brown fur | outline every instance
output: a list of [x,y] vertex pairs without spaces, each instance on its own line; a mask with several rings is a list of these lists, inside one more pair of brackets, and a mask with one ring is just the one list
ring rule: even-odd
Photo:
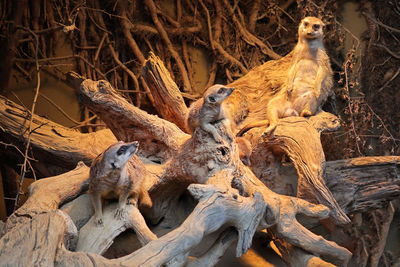
[[199,99],[191,104],[186,120],[187,128],[193,133],[195,129],[199,127],[212,135],[214,139],[217,143],[221,143],[222,139],[213,124],[214,123],[220,121],[229,121],[226,123],[230,123],[229,118],[227,118],[228,115],[222,107],[221,105],[224,100],[233,93],[234,88],[224,86],[224,85],[217,84],[208,88],[201,99]]
[[235,138],[235,141],[238,146],[239,150],[239,156],[241,160],[245,165],[250,166],[251,164],[250,159],[252,151],[252,149],[251,145],[249,141],[243,137],[239,137]]
[[[126,205],[128,197],[132,197],[128,202],[135,204],[140,200],[141,205],[152,206],[151,200],[147,192],[143,187],[144,173],[139,169],[142,164],[138,158],[134,155],[138,146],[138,142],[125,143],[121,141],[112,145],[93,160],[90,170],[89,189],[89,193],[91,197],[95,212],[95,223],[102,226],[102,200],[108,198],[113,198],[117,197],[119,200],[119,205],[115,215],[118,219],[122,218]],[[125,155],[117,156],[117,153],[123,145],[132,149],[131,153]]]
[[271,131],[276,125],[279,119],[290,116],[310,116],[315,114],[321,107],[331,93],[333,81],[329,58],[323,45],[323,23],[320,19],[313,17],[306,17],[300,23],[298,32],[299,36],[297,45],[289,55],[291,59],[291,65],[282,90],[278,93],[269,101],[266,113],[266,120],[253,122],[242,128],[238,134],[240,136],[250,129],[255,127],[264,126],[269,124],[267,131]]

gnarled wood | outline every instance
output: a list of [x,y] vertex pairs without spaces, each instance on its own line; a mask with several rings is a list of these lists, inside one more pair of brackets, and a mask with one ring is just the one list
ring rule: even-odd
[[326,168],[326,185],[330,188],[342,209],[347,213],[363,212],[374,209],[385,207],[390,200],[397,198],[400,194],[400,156],[387,156],[385,157],[364,157],[344,160],[332,161],[327,163]]
[[51,211],[57,210],[60,204],[66,201],[74,198],[84,191],[88,189],[89,168],[80,162],[74,170],[57,176],[39,180],[30,185],[29,190],[30,196],[23,206],[22,206],[9,217],[3,230],[7,233],[9,231],[17,225],[26,223],[32,219],[35,215]]
[[136,206],[128,205],[122,221],[114,218],[115,211],[117,208],[117,204],[113,204],[106,207],[103,212],[103,218],[104,226],[96,226],[94,222],[94,216],[79,230],[79,239],[77,244],[76,251],[82,251],[96,253],[101,255],[106,251],[113,242],[114,238],[129,228],[133,228],[135,231],[141,244],[144,245],[153,240],[158,238],[150,230],[147,226],[145,221],[142,215],[139,211]]
[[[105,263],[125,264],[157,266],[161,264],[185,262],[191,249],[201,241],[204,235],[218,230],[222,225],[235,227],[239,233],[238,238],[237,255],[244,253],[250,246],[253,234],[256,229],[270,228],[280,237],[309,251],[332,257],[346,264],[350,255],[346,249],[313,234],[296,221],[296,214],[300,213],[325,219],[329,214],[328,209],[321,205],[313,205],[303,200],[276,194],[271,191],[253,175],[251,171],[241,163],[235,143],[233,143],[229,129],[225,129],[223,122],[216,126],[224,138],[224,154],[205,153],[207,149],[211,151],[215,145],[213,138],[198,127],[193,137],[185,143],[192,146],[192,155],[186,154],[191,165],[187,165],[188,170],[183,172],[171,168],[157,169],[164,173],[156,175],[161,179],[152,181],[159,184],[169,180],[162,180],[163,177],[174,176],[174,170],[180,175],[188,176],[188,181],[200,181],[197,177],[208,178],[202,181],[210,185],[190,185],[190,191],[199,201],[191,215],[176,229],[160,238],[149,243],[142,248],[125,257],[109,261],[96,257],[96,261]],[[205,163],[195,159],[205,155],[215,164],[214,171],[205,172],[203,177],[199,176],[195,171]],[[67,261],[71,261],[78,265],[86,261],[87,254],[70,254],[61,250],[62,255],[72,257]],[[57,191],[59,196],[68,193],[70,189],[61,187]],[[87,183],[87,173],[81,179],[75,179]],[[18,212],[30,207],[29,201]],[[187,154],[187,149],[181,149],[180,153]],[[50,197],[49,201],[60,203],[61,199],[54,201]],[[109,240],[109,237],[103,236],[103,241]],[[169,198],[175,198],[174,194],[169,194]],[[38,191],[33,191],[33,199]],[[84,233],[85,229],[81,228],[80,232]],[[96,246],[100,249],[106,246]],[[9,246],[5,244],[5,250]],[[186,187],[184,182],[181,186]],[[165,200],[165,195],[161,197]],[[49,209],[54,209],[52,205]],[[102,240],[98,240],[99,245]]]
[[162,117],[162,118],[171,122],[178,126],[183,131],[187,132],[185,121],[187,110],[187,108],[178,87],[172,79],[168,71],[160,59],[151,52],[149,57],[142,68],[142,74],[152,93],[155,103],[155,108]]
[[[348,251],[333,242],[322,239],[309,231],[296,221],[296,214],[301,213],[322,219],[329,215],[328,209],[320,205],[313,205],[303,200],[288,196],[279,195],[270,190],[239,160],[237,146],[232,141],[233,137],[230,129],[226,129],[223,123],[215,124],[224,142],[217,145],[209,134],[200,129],[196,129],[191,139],[177,140],[180,145],[176,144],[174,157],[166,163],[161,165],[151,164],[145,165],[151,177],[146,186],[153,199],[154,205],[151,211],[144,212],[152,220],[161,214],[164,218],[163,223],[167,223],[175,219],[173,209],[179,205],[179,197],[189,184],[196,183],[208,183],[205,188],[214,188],[210,191],[200,186],[190,185],[192,194],[198,192],[200,201],[196,208],[199,212],[197,219],[212,211],[215,205],[208,206],[211,210],[199,208],[211,198],[215,192],[218,196],[218,201],[241,200],[241,205],[259,195],[266,206],[259,220],[247,220],[246,216],[241,215],[237,217],[239,211],[226,212],[229,219],[222,219],[239,230],[239,239],[238,254],[245,252],[251,242],[253,230],[267,228],[280,238],[293,245],[300,247],[309,252],[327,256],[334,259],[338,262],[346,263],[350,255]],[[126,257],[110,261],[100,257],[80,252],[71,253],[63,249],[57,251],[56,262],[69,262],[78,265],[84,264],[89,257],[98,264],[140,263],[142,258],[145,262],[152,259],[156,263],[182,264],[188,261],[188,255],[193,247],[200,242],[204,233],[209,233],[215,231],[215,225],[206,223],[202,229],[192,229],[193,221],[198,221],[194,215],[190,215],[175,231],[149,243],[141,249]],[[129,108],[129,104],[121,102],[118,95],[110,94],[111,87],[103,82],[93,82],[86,79],[85,84],[89,96],[93,98],[94,106],[100,110],[100,104],[107,110],[107,105],[112,106],[110,114],[121,112],[129,114],[136,114],[137,110]],[[29,221],[34,215],[25,216],[24,213],[31,214],[29,210],[35,210],[31,203],[38,197],[33,189],[33,194],[28,202],[11,217],[7,223],[6,233],[20,222],[15,216],[22,217]],[[87,171],[82,173],[77,177],[69,181],[74,189],[59,187],[50,190],[56,192],[56,196],[68,195],[72,192],[81,192],[79,185],[87,182],[88,168],[80,166]],[[175,248],[169,248],[170,252],[154,258],[148,256],[170,241],[171,236],[179,239],[174,239]],[[146,125],[156,124],[160,121],[169,128],[169,124],[156,117],[140,112],[145,121],[134,121],[140,125]],[[65,197],[56,197],[51,206],[44,203],[40,213],[45,213],[58,207]],[[97,247],[95,251],[103,251],[114,235],[100,235],[97,244],[105,243]],[[149,240],[155,238],[144,224],[136,221],[135,226],[144,226],[138,233],[143,233],[144,239],[143,244]],[[215,262],[216,258],[227,248],[221,242],[214,245],[221,248],[214,255],[211,246],[206,254],[210,255],[215,259],[208,262]],[[315,122],[312,117],[309,121],[311,125],[317,125],[317,129],[322,129],[328,125],[335,125],[335,120],[324,119],[325,123]],[[246,218],[245,222],[252,224],[250,232],[239,226],[239,220],[235,223],[230,218]],[[215,212],[207,216],[207,220],[214,221],[221,221],[220,215],[225,212]],[[171,144],[169,137],[162,132],[156,136],[165,144]],[[203,256],[197,259],[190,259],[191,264],[198,262],[207,262]],[[170,127],[168,131],[185,135],[177,127]],[[112,116],[104,112],[99,112],[100,117],[103,113],[110,121]],[[301,122],[307,119],[295,117],[291,120]],[[199,233],[193,241],[191,233]],[[72,177],[73,172],[60,177]],[[178,244],[185,244],[188,240],[192,240],[185,247]],[[393,189],[392,196],[397,193]],[[43,189],[48,186],[43,183]],[[397,164],[390,163],[397,168]],[[123,106],[118,108],[118,103]],[[86,101],[92,101],[89,97]],[[390,171],[387,175],[393,175]],[[38,203],[42,201],[40,196]]]
[[315,124],[320,131],[325,125],[331,128],[337,128],[339,125],[337,117],[323,112],[312,117],[311,121],[305,118],[299,117],[289,117],[280,120],[276,128],[271,132],[265,133],[258,141],[254,150],[254,155],[250,161],[262,161],[262,158],[254,158],[258,155],[262,155],[261,151],[266,149],[272,151],[280,150],[289,157],[294,164],[298,174],[297,196],[304,199],[326,205],[332,209],[332,215],[336,222],[342,224],[351,222],[345,213],[344,213],[327,187],[324,180],[325,157],[320,140],[320,134],[314,126]]
[[87,79],[81,83],[81,91],[83,95],[83,101],[94,113],[98,114],[111,130],[118,139],[127,142],[136,140],[140,142],[142,148],[137,154],[146,157],[151,157],[156,160],[163,162],[176,153],[182,143],[190,137],[180,130],[177,126],[154,115],[151,115],[130,104],[121,96],[117,93],[107,81],[94,81]]
[[[32,129],[34,129],[30,135],[32,148],[35,156],[39,163],[32,162],[33,166],[40,163],[47,164],[50,162],[49,166],[54,166],[44,174],[49,176],[59,174],[75,167],[80,160],[90,165],[92,159],[102,152],[107,147],[117,141],[110,130],[103,130],[92,133],[84,134],[65,127],[39,116],[34,115]],[[16,145],[22,152],[26,140],[28,136],[29,113],[23,108],[0,95],[0,139],[5,143]],[[13,148],[9,148],[7,152],[9,155],[20,156],[13,152]]]

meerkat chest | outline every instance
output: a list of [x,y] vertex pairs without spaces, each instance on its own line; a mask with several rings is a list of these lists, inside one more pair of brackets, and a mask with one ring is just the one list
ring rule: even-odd
[[203,105],[201,109],[200,115],[200,119],[201,119],[208,122],[214,122],[223,119],[223,114],[221,113],[221,109],[220,105],[216,106],[210,105]]
[[298,63],[297,63],[293,86],[295,91],[307,91],[311,89],[312,90],[314,86],[314,82],[315,82],[319,66],[318,62],[313,59],[306,58],[299,60]]
[[304,81],[315,80],[319,66],[318,62],[314,59],[304,58],[305,59],[301,59],[298,63],[295,81]]
[[115,169],[117,170],[112,170],[105,175],[99,182],[104,186],[109,188],[113,190],[113,191],[117,191],[124,187],[128,184],[128,179],[129,179],[125,169]]

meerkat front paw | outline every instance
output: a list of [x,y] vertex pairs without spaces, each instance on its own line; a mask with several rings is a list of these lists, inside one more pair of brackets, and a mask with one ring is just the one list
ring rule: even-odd
[[311,111],[307,109],[305,109],[301,112],[300,116],[303,117],[308,117],[312,115]]
[[131,198],[130,197],[127,201],[128,206],[129,205],[132,205],[137,206],[137,199]]
[[216,143],[221,144],[223,143],[223,138],[221,136],[217,135],[213,135],[213,137]]
[[124,217],[125,209],[121,208],[118,208],[115,213],[114,217],[119,220],[122,220]]

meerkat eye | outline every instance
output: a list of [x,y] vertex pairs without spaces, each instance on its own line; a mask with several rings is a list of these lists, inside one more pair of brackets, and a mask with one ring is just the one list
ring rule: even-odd
[[126,152],[127,147],[126,146],[123,146],[117,151],[117,155],[120,155]]
[[217,93],[220,94],[222,94],[225,90],[225,88],[220,88]]
[[208,101],[212,103],[216,102],[215,98],[213,96],[209,96],[208,100],[210,100]]
[[308,27],[307,26],[310,24],[308,22],[304,22],[304,26]]
[[319,30],[320,28],[320,24],[314,24],[313,27],[314,30]]

